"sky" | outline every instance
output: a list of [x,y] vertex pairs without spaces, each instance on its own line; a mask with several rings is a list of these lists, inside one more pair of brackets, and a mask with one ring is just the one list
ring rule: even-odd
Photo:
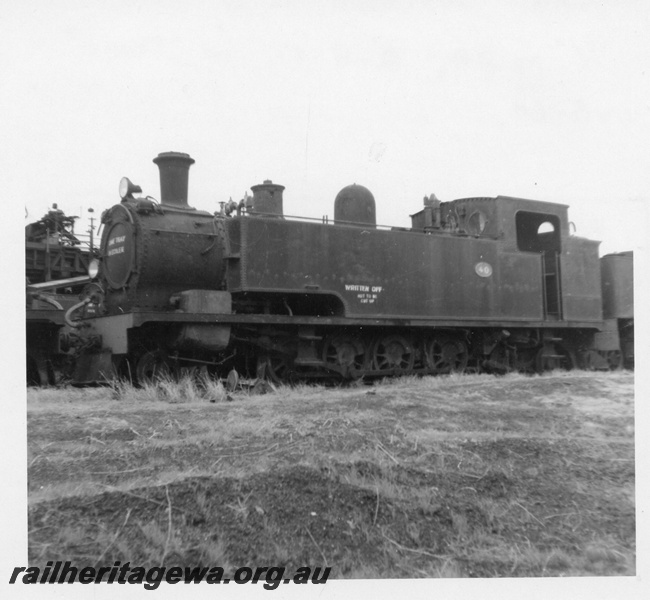
[[[368,187],[376,198],[378,223],[405,226],[431,192],[444,201],[462,197],[508,195],[567,204],[578,235],[602,241],[601,254],[630,250],[646,252],[650,178],[647,147],[650,136],[650,87],[648,80],[650,5],[646,0],[300,0],[127,0],[4,0],[0,8],[0,183],[4,200],[2,279],[23,306],[23,226],[41,217],[55,203],[68,214],[82,216],[77,231],[86,231],[89,207],[97,215],[119,201],[117,184],[124,175],[142,187],[144,194],[160,198],[158,169],[151,161],[161,151],[187,152],[197,161],[190,169],[189,204],[213,212],[228,198],[239,200],[250,187],[268,179],[285,186],[284,213],[314,217],[332,214],[337,191],[354,182]],[[4,392],[24,395],[23,366]],[[0,296],[2,314],[12,314],[16,306],[7,294]],[[24,405],[9,405],[16,419],[24,421]],[[4,343],[3,358],[14,352],[12,344]],[[17,336],[25,326],[16,319]]]
[[[249,188],[268,178],[285,186],[285,213],[315,217],[333,213],[333,200],[340,189],[352,182],[367,186],[376,198],[378,223],[406,226],[426,195],[435,193],[440,200],[501,194],[568,204],[578,235],[602,241],[601,253],[634,249],[644,242],[642,212],[646,217],[650,176],[645,149],[650,131],[650,109],[647,64],[649,11],[645,2],[528,1],[254,1],[149,0],[92,2],[26,0],[5,3],[0,19],[3,80],[1,88],[3,189],[22,225],[40,218],[55,201],[66,213],[86,217],[91,206],[97,215],[118,201],[118,182],[124,175],[143,187],[143,193],[159,198],[158,168],[150,161],[161,151],[187,151],[196,161],[190,172],[190,205],[213,212],[231,197],[238,201]],[[88,223],[80,220],[77,231],[86,231]]]

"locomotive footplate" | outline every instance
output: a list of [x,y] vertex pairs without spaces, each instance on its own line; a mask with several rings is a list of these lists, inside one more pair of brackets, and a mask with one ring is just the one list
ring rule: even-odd
[[466,328],[509,328],[568,329],[590,329],[596,331],[601,330],[603,321],[545,321],[477,319],[448,319],[443,317],[434,319],[411,318],[407,317],[394,318],[389,316],[384,318],[362,318],[286,315],[252,314],[216,314],[212,313],[192,314],[177,312],[153,311],[134,311],[126,315],[119,315],[115,317],[103,317],[102,320],[129,317],[130,321],[129,327],[137,327],[149,322],[166,323],[192,323],[201,324],[206,323],[235,325],[239,324],[293,326],[343,327],[347,326],[362,327],[447,328],[455,327]]

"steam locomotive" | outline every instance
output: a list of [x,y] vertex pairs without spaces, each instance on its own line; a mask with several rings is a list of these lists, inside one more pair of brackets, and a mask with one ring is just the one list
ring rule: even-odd
[[83,291],[84,285],[91,281],[88,271],[94,250],[92,240],[88,244],[84,237],[75,234],[74,228],[77,217],[67,215],[55,205],[40,219],[25,227],[26,322],[27,370],[27,383],[37,385],[54,384],[60,380],[64,367],[73,361],[75,345],[71,342],[76,330],[65,324],[65,311],[79,302],[78,296]]
[[79,302],[65,314],[79,339],[75,376],[76,384],[95,383],[123,375],[142,382],[164,373],[190,370],[225,378],[227,373],[274,381],[355,379],[413,373],[440,374],[461,371],[539,371],[580,366],[599,369],[633,365],[632,253],[598,258],[598,242],[570,235],[567,205],[504,196],[467,198],[442,203],[433,195],[424,198],[424,206],[411,216],[412,227],[383,227],[376,224],[375,200],[369,190],[356,184],[345,187],[335,198],[333,220],[288,217],[283,211],[283,187],[269,180],[251,188],[253,194],[238,202],[223,203],[217,213],[198,210],[188,205],[188,178],[193,159],[185,153],[165,152],[153,159],[160,171],[161,201],[157,202],[125,177],[120,184],[121,202],[103,213],[98,276],[84,288]]

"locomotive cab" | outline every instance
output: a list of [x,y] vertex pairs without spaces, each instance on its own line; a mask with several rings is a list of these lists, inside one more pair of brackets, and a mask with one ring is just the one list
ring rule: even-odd
[[508,279],[505,269],[516,272],[516,282],[536,291],[542,311],[542,319],[552,321],[589,321],[596,322],[600,320],[600,283],[598,250],[599,242],[569,235],[568,206],[561,204],[505,196],[494,198],[466,198],[442,204],[443,223],[460,234],[481,238],[491,238],[498,242],[502,274]]

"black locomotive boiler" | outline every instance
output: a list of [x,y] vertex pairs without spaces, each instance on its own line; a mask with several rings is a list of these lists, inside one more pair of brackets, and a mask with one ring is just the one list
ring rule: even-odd
[[[373,377],[409,373],[439,374],[470,369],[475,371],[542,370],[578,366],[603,367],[613,362],[612,350],[621,352],[621,326],[617,314],[603,318],[603,292],[598,242],[570,235],[566,205],[510,197],[468,198],[441,203],[432,195],[412,218],[411,228],[389,228],[376,225],[374,196],[357,184],[346,187],[336,196],[333,221],[289,217],[283,214],[283,187],[268,181],[252,187],[253,196],[226,204],[215,214],[188,206],[188,175],[193,159],[185,153],[166,152],[153,159],[160,169],[161,201],[139,196],[141,190],[125,178],[120,187],[122,201],[103,213],[99,277],[83,291],[83,305],[69,314],[82,341],[76,372],[77,383],[98,382],[124,373],[143,381],[159,372],[198,368],[222,377],[234,370],[243,375],[277,380]],[[631,270],[625,277],[610,278],[610,285],[631,289]]]

